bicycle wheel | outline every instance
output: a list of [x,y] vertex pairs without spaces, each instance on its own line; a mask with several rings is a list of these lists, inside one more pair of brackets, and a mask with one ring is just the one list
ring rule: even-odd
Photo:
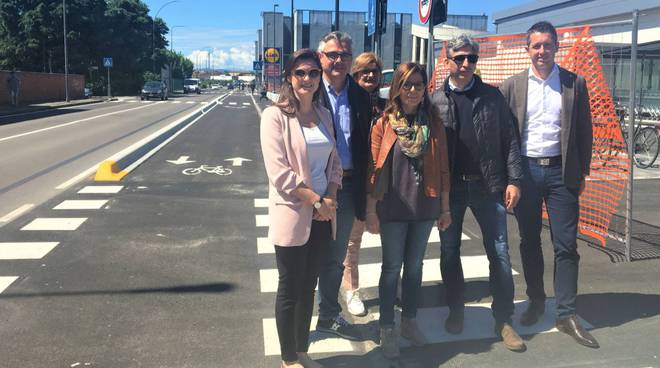
[[187,168],[183,170],[182,169],[182,173],[186,175],[197,175],[201,173],[203,171],[199,168]]
[[654,127],[644,127],[634,136],[634,163],[640,168],[647,168],[652,166],[658,156],[660,149],[657,132]]

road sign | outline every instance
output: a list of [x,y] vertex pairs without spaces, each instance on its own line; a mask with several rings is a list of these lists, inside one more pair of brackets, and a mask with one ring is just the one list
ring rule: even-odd
[[280,61],[280,57],[281,53],[279,48],[278,48],[269,47],[264,49],[264,60],[265,60],[267,64],[272,64],[279,63]]
[[418,13],[420,21],[422,24],[426,24],[430,17],[432,8],[432,4],[433,0],[418,0]]
[[104,57],[103,59],[103,63],[104,67],[109,68],[113,67],[113,61],[112,57]]
[[263,65],[262,61],[253,61],[253,70],[256,71],[261,71],[263,66]]
[[373,35],[376,31],[376,26],[377,20],[376,22],[377,14],[377,0],[369,0],[368,13],[368,34],[369,36]]

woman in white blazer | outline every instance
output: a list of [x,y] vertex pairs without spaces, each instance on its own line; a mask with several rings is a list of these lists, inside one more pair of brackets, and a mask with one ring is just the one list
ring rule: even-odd
[[285,68],[285,76],[278,103],[265,109],[262,116],[260,134],[262,151],[269,182],[269,214],[270,218],[269,239],[274,244],[279,277],[276,305],[276,321],[281,349],[282,367],[321,367],[307,355],[310,325],[322,251],[334,236],[334,223],[336,212],[336,192],[341,183],[341,164],[336,152],[332,119],[330,112],[317,103],[321,76],[321,64],[317,53],[309,49],[302,49],[295,52]]

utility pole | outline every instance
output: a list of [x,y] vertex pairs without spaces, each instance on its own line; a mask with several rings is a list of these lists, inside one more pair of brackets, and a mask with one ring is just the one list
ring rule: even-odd
[[65,98],[66,102],[70,101],[69,97],[68,82],[68,60],[67,41],[66,18],[66,0],[63,0],[63,21],[64,55],[64,66],[65,88]]
[[335,24],[336,26],[335,31],[339,31],[339,0],[335,0]]
[[294,27],[295,27],[294,16],[294,0],[291,0],[291,55],[294,53],[295,49],[295,40],[294,35],[296,31]]

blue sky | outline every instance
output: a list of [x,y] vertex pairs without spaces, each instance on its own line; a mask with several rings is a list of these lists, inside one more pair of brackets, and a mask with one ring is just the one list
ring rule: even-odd
[[[194,62],[205,60],[208,52],[212,50],[213,66],[217,68],[244,69],[251,69],[254,52],[254,42],[261,24],[261,11],[272,11],[274,3],[279,4],[278,10],[290,14],[291,0],[276,1],[270,0],[182,0],[160,7],[172,0],[142,0],[149,6],[152,17],[160,9],[158,17],[163,18],[171,29],[174,49],[182,53]],[[530,2],[530,0],[499,0],[465,1],[449,0],[449,14],[488,15],[491,23],[493,12]],[[417,0],[388,0],[388,12],[404,12],[413,14],[413,22],[419,23],[417,12]],[[295,9],[334,10],[335,0],[294,0]],[[367,11],[368,0],[340,0],[340,10],[349,11]],[[168,41],[171,35],[167,35]]]

